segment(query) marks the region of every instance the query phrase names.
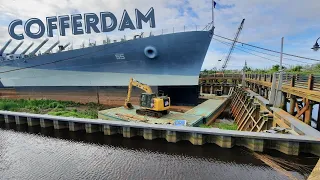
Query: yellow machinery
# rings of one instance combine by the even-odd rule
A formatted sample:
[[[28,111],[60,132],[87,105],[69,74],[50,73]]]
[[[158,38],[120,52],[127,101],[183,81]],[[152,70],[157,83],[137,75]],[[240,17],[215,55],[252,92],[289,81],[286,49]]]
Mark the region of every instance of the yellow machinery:
[[[140,105],[141,109],[136,109],[136,113],[140,115],[145,115],[159,118],[169,113],[170,105],[170,97],[164,96],[158,96],[157,94],[153,93],[151,88],[147,85],[139,82],[131,78],[130,81],[128,88],[128,93],[127,97],[125,101],[124,107],[128,109],[133,109],[133,107],[130,101],[132,89],[133,86],[140,88],[142,90],[146,93],[142,93],[141,96],[140,101]]]

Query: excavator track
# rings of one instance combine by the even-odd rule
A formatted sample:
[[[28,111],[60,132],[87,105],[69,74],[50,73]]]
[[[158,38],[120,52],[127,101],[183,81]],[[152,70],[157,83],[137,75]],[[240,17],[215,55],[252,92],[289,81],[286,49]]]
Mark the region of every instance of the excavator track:
[[[148,116],[156,118],[160,118],[164,115],[168,114],[170,112],[168,111],[163,111],[159,112],[146,109],[137,109],[136,112],[138,115]]]

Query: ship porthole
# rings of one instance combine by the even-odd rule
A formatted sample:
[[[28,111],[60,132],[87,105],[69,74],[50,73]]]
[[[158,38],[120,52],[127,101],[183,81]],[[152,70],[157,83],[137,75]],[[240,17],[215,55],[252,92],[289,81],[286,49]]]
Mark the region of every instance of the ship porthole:
[[[144,50],[145,55],[149,58],[152,59],[156,58],[158,55],[157,49],[155,47],[151,46],[147,46]]]

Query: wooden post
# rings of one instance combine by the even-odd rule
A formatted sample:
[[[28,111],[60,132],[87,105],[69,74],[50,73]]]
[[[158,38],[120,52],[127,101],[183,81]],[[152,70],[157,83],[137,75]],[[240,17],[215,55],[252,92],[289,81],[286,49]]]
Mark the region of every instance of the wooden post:
[[[282,107],[281,108],[287,112],[287,104],[288,100],[287,97],[287,93],[283,93],[283,97],[282,104],[281,103]]]
[[[295,83],[295,76],[294,74],[291,78],[291,87],[294,87]]]
[[[309,125],[311,125],[312,115],[312,110],[313,106],[312,103],[308,103],[308,104],[305,105],[308,106],[309,106],[307,110],[305,111],[304,122]],[[308,98],[307,101],[309,101]]]
[[[269,91],[268,93],[268,88],[265,88],[265,92],[264,96],[267,100],[268,99],[268,95]]]
[[[319,104],[318,111],[317,124],[317,128],[320,132],[320,104],[319,102],[318,106]]]
[[[289,113],[292,115],[294,115],[294,113],[296,102],[296,97],[293,95],[291,95],[290,100],[290,108]]]
[[[310,74],[308,80],[308,90],[313,90],[313,76],[314,75]]]
[[[96,89],[97,97],[97,103],[100,104],[99,91],[99,86],[97,86],[97,91]]]

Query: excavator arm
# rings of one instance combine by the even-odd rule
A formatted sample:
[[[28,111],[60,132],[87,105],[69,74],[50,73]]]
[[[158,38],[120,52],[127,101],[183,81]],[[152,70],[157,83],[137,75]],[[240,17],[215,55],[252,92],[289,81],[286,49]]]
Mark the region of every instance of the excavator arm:
[[[146,92],[147,93],[151,94],[152,92],[152,91],[151,87],[145,84],[141,83],[140,82],[135,80],[132,78],[131,77],[128,88],[128,92],[127,97],[125,101],[124,107],[128,109],[132,109],[133,107],[131,103],[130,103],[132,88],[133,86],[137,87],[142,90]]]

